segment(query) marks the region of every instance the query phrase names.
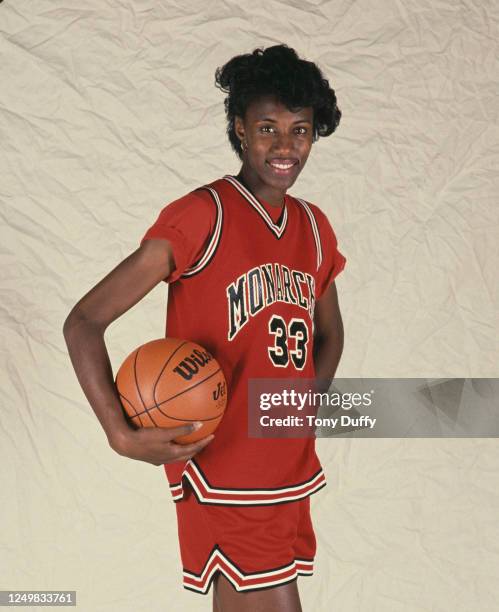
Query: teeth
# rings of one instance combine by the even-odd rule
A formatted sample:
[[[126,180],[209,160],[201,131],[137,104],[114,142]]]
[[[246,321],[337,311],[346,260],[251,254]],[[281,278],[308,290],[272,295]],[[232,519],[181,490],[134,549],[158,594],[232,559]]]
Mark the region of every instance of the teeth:
[[[291,168],[294,164],[290,164],[286,165],[282,164],[271,163],[272,166],[281,169],[287,169]]]

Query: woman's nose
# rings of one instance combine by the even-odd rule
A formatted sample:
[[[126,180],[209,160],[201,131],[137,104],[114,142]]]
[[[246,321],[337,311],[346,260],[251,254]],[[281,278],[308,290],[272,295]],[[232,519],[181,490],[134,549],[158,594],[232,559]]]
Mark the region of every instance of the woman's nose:
[[[286,134],[277,134],[273,142],[272,151],[276,153],[282,154],[283,156],[288,153],[292,151],[293,147],[293,141],[291,136]]]

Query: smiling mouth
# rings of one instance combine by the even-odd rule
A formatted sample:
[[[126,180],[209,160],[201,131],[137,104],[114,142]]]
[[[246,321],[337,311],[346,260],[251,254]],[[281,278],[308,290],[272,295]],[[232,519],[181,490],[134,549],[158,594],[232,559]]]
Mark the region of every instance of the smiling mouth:
[[[298,165],[298,162],[287,161],[279,162],[269,162],[265,162],[270,166],[274,173],[282,175],[292,174],[291,173],[294,166]]]

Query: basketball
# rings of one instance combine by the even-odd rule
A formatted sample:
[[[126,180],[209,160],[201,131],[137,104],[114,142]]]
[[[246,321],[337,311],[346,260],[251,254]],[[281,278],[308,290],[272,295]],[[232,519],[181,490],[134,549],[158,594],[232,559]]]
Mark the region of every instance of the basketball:
[[[219,363],[204,347],[192,342],[175,338],[162,338],[145,343],[137,348],[124,360],[115,377],[115,384],[128,421],[134,428],[147,427],[174,427],[197,421],[204,423],[201,428],[189,434],[177,437],[174,441],[181,444],[187,444],[205,437],[215,430],[223,417],[227,401],[227,387],[225,378]]]

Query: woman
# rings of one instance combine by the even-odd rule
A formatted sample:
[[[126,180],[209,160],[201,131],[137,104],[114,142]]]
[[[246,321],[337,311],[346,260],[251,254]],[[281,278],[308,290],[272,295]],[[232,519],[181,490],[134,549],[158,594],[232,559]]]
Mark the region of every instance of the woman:
[[[343,330],[334,279],[346,264],[329,221],[317,206],[287,193],[305,165],[314,141],[335,131],[341,116],[333,90],[316,65],[298,58],[294,50],[282,44],[235,57],[216,71],[216,85],[228,94],[225,103],[229,142],[243,164],[236,176],[228,174],[166,205],[140,241],[140,247],[123,261],[77,303],[65,321],[64,333],[71,359],[81,385],[114,450],[123,456],[164,466],[176,508],[184,587],[205,595],[213,582],[213,607],[214,611],[278,610],[290,612],[301,610],[296,577],[312,574],[316,542],[310,515],[310,496],[327,484],[315,451],[315,438],[253,438],[248,435],[248,381],[256,379],[281,378],[306,378],[332,381],[343,349]],[[191,340],[207,348],[220,363],[228,382],[228,406],[216,433],[184,447],[172,439],[193,430],[192,424],[174,428],[131,430],[122,415],[104,339],[105,329],[161,281],[170,282],[165,335]]]

